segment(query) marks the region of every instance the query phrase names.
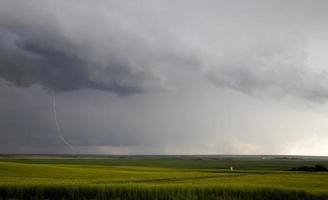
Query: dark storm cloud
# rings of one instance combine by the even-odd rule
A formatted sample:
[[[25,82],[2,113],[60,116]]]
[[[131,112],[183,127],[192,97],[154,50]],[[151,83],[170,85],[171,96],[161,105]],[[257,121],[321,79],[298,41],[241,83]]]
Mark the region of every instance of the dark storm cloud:
[[[104,12],[96,13],[96,11],[76,19],[72,16],[79,15],[84,10],[64,8],[66,4],[62,2],[54,5],[62,9],[63,14],[72,15],[68,20],[61,18],[61,14],[56,10],[46,10],[51,3],[49,1],[41,3],[37,1],[26,2],[22,1],[2,1],[0,11],[0,77],[19,87],[28,87],[35,84],[41,85],[46,89],[58,91],[68,91],[85,88],[109,91],[121,95],[140,93],[148,90],[165,88],[164,81],[165,77],[155,68],[160,65],[171,62],[179,64],[190,61],[182,56],[173,54],[164,47],[160,49],[155,49],[149,44],[147,36],[138,35],[138,29],[131,28],[131,32],[124,30],[119,22],[126,19],[122,17],[117,19],[119,23],[109,22],[111,18],[106,17]],[[86,22],[84,18],[96,21],[94,23]]]
[[[0,76],[20,87],[27,87],[35,84],[39,84],[50,90],[61,91],[65,91],[74,90],[82,88],[87,88],[111,91],[120,95],[138,93],[144,91],[140,83],[146,75],[142,72],[138,72],[134,74],[130,71],[128,64],[122,63],[117,63],[113,61],[103,68],[97,67],[95,63],[92,63],[85,59],[80,57],[73,52],[67,52],[67,49],[62,49],[41,40],[35,37],[34,33],[27,33],[23,31],[17,32],[3,28],[0,28],[0,62]],[[76,52],[79,50],[75,48]]]

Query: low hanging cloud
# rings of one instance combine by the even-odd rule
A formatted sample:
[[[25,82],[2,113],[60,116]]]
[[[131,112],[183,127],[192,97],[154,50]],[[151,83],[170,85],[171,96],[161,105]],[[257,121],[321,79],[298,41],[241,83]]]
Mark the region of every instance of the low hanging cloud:
[[[61,91],[65,91],[74,90],[82,88],[88,88],[112,91],[119,94],[125,94],[142,92],[142,88],[139,84],[139,79],[143,81],[143,72],[134,73],[125,65],[121,63],[108,63],[108,66],[102,68],[95,66],[87,60],[76,55],[71,52],[65,52],[61,49],[53,47],[46,43],[42,43],[36,39],[30,38],[22,33],[3,29],[0,30],[1,48],[1,58],[0,76],[20,87],[28,87],[34,84],[39,84],[50,90]]]
[[[158,40],[154,44],[150,44],[147,37],[132,27],[127,31],[120,23],[111,22],[115,15],[107,17],[105,12],[97,13],[96,9],[83,18],[82,13],[85,9],[66,9],[68,3],[60,2],[54,5],[63,10],[64,14],[81,16],[81,18],[75,18],[61,19],[61,15],[55,9],[48,12],[43,8],[51,5],[50,1],[43,2],[37,1],[25,2],[19,1],[1,1],[0,16],[0,77],[19,87],[27,87],[38,84],[49,90],[60,91],[70,91],[85,88],[109,91],[121,95],[142,93],[148,90],[160,90],[165,88],[165,77],[154,66],[164,65],[170,62],[179,64],[190,61],[182,56],[173,54],[164,47],[157,46]],[[86,24],[85,19],[95,20],[95,24]],[[122,16],[117,22],[124,21]]]
[[[11,82],[20,87],[27,87],[35,84],[39,84],[50,90],[61,91],[65,91],[74,90],[82,88],[87,88],[112,91],[118,94],[140,93],[143,89],[140,84],[147,77],[146,73],[142,71],[134,73],[127,66],[122,63],[108,63],[108,66],[103,68],[95,66],[87,60],[80,58],[76,55],[64,52],[59,49],[44,46],[44,43],[40,44],[31,40],[25,40],[24,36],[17,35],[13,33],[12,37],[18,38],[9,43],[11,49],[2,49],[2,62],[0,70],[1,77]],[[9,35],[2,33],[2,39],[8,41]]]

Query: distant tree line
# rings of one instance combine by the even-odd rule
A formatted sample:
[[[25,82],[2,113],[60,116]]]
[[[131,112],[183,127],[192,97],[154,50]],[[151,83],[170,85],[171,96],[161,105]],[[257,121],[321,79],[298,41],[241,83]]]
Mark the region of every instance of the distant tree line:
[[[295,167],[290,170],[293,171],[303,171],[318,172],[324,172],[328,171],[328,169],[322,165],[316,165],[314,166],[309,166]]]

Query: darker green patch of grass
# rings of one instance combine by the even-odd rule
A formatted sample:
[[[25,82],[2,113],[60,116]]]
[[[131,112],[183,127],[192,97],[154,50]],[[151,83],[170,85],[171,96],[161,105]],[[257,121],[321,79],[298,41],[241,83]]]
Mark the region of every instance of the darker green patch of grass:
[[[270,188],[245,188],[201,187],[172,187],[168,186],[164,187],[140,186],[129,186],[115,186],[99,187],[77,186],[14,186],[0,186],[0,196],[4,199],[26,199],[30,200],[35,199],[61,199],[65,200],[82,199],[104,199],[127,200],[178,200],[277,200],[281,199],[286,200],[326,200],[328,196],[308,193],[301,191],[286,190]]]
[[[43,157],[37,158],[21,157],[8,157],[0,159],[1,160],[21,163],[36,164],[57,164],[80,165],[91,165],[114,166],[126,166],[159,167],[182,169],[229,169],[231,165],[237,170],[283,170],[287,171],[294,167],[305,166],[310,166],[318,164],[328,167],[328,159],[291,159],[277,158],[263,159],[260,157],[242,158],[244,157],[217,157],[195,156],[155,156],[151,157],[143,156],[129,156],[121,157],[113,156],[111,157],[96,157],[92,158],[88,157],[71,157],[63,158],[65,157],[51,158]]]

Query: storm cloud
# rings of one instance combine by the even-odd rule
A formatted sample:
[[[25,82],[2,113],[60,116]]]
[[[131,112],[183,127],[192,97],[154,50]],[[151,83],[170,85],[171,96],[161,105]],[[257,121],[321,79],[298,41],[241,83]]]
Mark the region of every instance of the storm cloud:
[[[142,92],[142,88],[138,79],[143,80],[142,72],[138,74],[134,74],[129,70],[128,66],[121,63],[108,63],[108,66],[102,68],[98,67],[86,60],[71,52],[64,51],[71,46],[59,48],[45,42],[38,41],[38,39],[31,38],[23,33],[2,29],[0,35],[2,43],[1,50],[1,64],[0,73],[1,77],[13,83],[19,87],[28,87],[35,84],[39,84],[50,90],[61,91],[65,91],[74,90],[82,88],[88,88],[112,91],[121,94]]]
[[[271,17],[270,13],[275,14],[279,9],[278,3],[252,1],[248,7],[242,3],[221,2],[201,4],[193,1],[188,4],[182,3],[168,3],[160,2],[159,6],[149,2],[125,3],[99,1],[95,3],[83,2],[77,6],[75,1],[59,1],[55,3],[48,1],[1,1],[0,40],[1,61],[0,76],[17,86],[28,86],[39,84],[48,89],[58,91],[66,91],[87,88],[110,91],[120,95],[142,93],[148,90],[157,90],[166,89],[171,86],[172,69],[184,67],[197,71],[210,81],[220,86],[238,90],[251,95],[269,92],[279,96],[292,95],[315,101],[325,101],[327,97],[327,70],[319,71],[311,68],[307,62],[307,52],[308,32],[305,28],[323,20],[320,12],[326,3],[321,2],[312,6],[305,2],[295,5],[293,1],[287,2],[281,16]],[[257,12],[248,12],[247,7]],[[323,27],[315,27],[315,31]],[[296,9],[291,10],[294,4]],[[245,19],[240,17],[249,16]],[[180,10],[185,6],[184,11]],[[232,9],[231,13],[226,12]]]
[[[160,1],[121,1],[103,0],[89,1],[67,0],[1,0],[0,5],[0,116],[0,152],[27,152],[68,153],[56,136],[51,110],[51,98],[49,91],[56,93],[59,120],[66,138],[82,153],[258,153],[296,153],[312,145],[312,138],[328,139],[324,134],[328,128],[325,122],[326,102],[328,98],[328,75],[326,55],[328,42],[326,22],[328,5],[326,1],[259,1],[255,0],[241,1]],[[281,142],[282,135],[286,141]]]
[[[38,83],[47,89],[58,91],[67,91],[86,88],[110,91],[120,95],[125,95],[144,92],[145,90],[160,89],[164,87],[163,78],[153,69],[151,65],[160,65],[169,62],[183,63],[188,61],[181,55],[174,55],[156,43],[154,48],[148,39],[132,27],[131,28],[121,27],[119,20],[117,24],[111,21],[113,16],[105,16],[106,12],[100,13],[91,9],[91,13],[85,13],[85,5],[80,9],[70,9],[64,8],[74,2],[59,2],[54,10],[48,7],[53,3],[34,1],[29,2],[19,1],[2,1],[0,15],[0,52],[1,58],[0,77],[20,87],[28,87]],[[61,19],[62,15],[87,15],[78,19],[73,17]],[[57,13],[56,9],[61,9],[62,13]]]

